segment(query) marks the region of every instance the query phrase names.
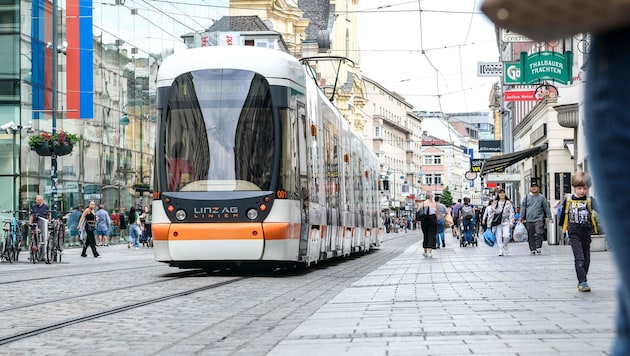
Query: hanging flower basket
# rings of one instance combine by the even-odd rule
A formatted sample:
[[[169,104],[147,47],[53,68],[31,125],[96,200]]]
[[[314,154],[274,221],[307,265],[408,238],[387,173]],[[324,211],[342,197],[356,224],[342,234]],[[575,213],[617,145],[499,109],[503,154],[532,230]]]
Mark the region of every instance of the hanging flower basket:
[[[71,153],[73,149],[73,145],[72,143],[62,144],[57,143],[59,142],[54,142],[52,145],[52,151],[58,156],[62,156],[67,155]]]
[[[78,142],[78,136],[73,134],[65,132],[61,130],[53,135],[46,132],[42,132],[38,135],[31,136],[29,140],[29,147],[39,155],[42,156],[51,156],[53,152],[58,156],[66,155],[72,152],[73,145]]]
[[[31,147],[33,151],[34,151],[40,156],[50,156],[52,155],[52,151],[48,142],[44,142],[40,144],[32,147]]]

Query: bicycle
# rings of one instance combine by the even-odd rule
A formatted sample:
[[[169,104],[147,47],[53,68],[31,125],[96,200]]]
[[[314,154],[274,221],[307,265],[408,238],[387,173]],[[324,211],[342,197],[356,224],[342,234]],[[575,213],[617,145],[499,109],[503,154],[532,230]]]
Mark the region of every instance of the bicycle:
[[[2,211],[2,213],[11,213],[13,218],[5,219],[4,221],[4,225],[3,229],[5,233],[3,241],[4,245],[2,249],[2,258],[6,259],[10,263],[18,261],[20,251],[22,247],[22,230],[21,225],[16,216],[19,211]]]
[[[29,230],[30,238],[29,245],[30,255],[29,260],[34,264],[42,260],[40,257],[41,250],[40,249],[40,243],[42,243],[41,234],[38,223],[29,223]]]
[[[61,262],[61,257],[63,252],[65,240],[65,226],[60,215],[58,217],[52,220],[48,225],[48,236],[46,244],[46,263],[49,264],[53,262]]]

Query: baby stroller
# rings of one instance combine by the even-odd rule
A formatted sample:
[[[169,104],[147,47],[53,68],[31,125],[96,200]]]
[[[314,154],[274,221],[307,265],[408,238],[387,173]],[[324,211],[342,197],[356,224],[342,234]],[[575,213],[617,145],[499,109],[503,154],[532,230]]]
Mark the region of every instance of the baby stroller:
[[[150,231],[147,231],[145,228],[140,235],[139,240],[140,243],[144,246],[149,247],[153,247],[153,243],[151,233],[150,235]]]
[[[466,222],[469,224],[469,230],[464,232],[464,221],[460,221],[460,230],[462,238],[460,238],[460,247],[474,246],[478,246],[477,238],[479,226],[478,226],[476,216]]]

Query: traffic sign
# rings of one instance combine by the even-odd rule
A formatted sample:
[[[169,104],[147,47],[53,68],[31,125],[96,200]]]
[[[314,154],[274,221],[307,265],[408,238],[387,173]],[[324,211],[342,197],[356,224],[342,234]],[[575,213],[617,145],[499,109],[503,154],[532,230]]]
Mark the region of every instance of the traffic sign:
[[[500,62],[477,62],[477,77],[501,77],[503,74],[503,64]]]

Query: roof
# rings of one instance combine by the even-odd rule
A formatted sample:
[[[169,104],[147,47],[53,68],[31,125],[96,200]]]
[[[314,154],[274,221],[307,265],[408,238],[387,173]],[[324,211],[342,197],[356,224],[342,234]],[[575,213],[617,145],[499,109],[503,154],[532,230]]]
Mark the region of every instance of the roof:
[[[257,16],[255,15],[253,16],[225,16],[221,18],[212,25],[208,30],[208,32],[229,32],[231,31],[236,32],[259,31],[268,31],[272,30]]]

